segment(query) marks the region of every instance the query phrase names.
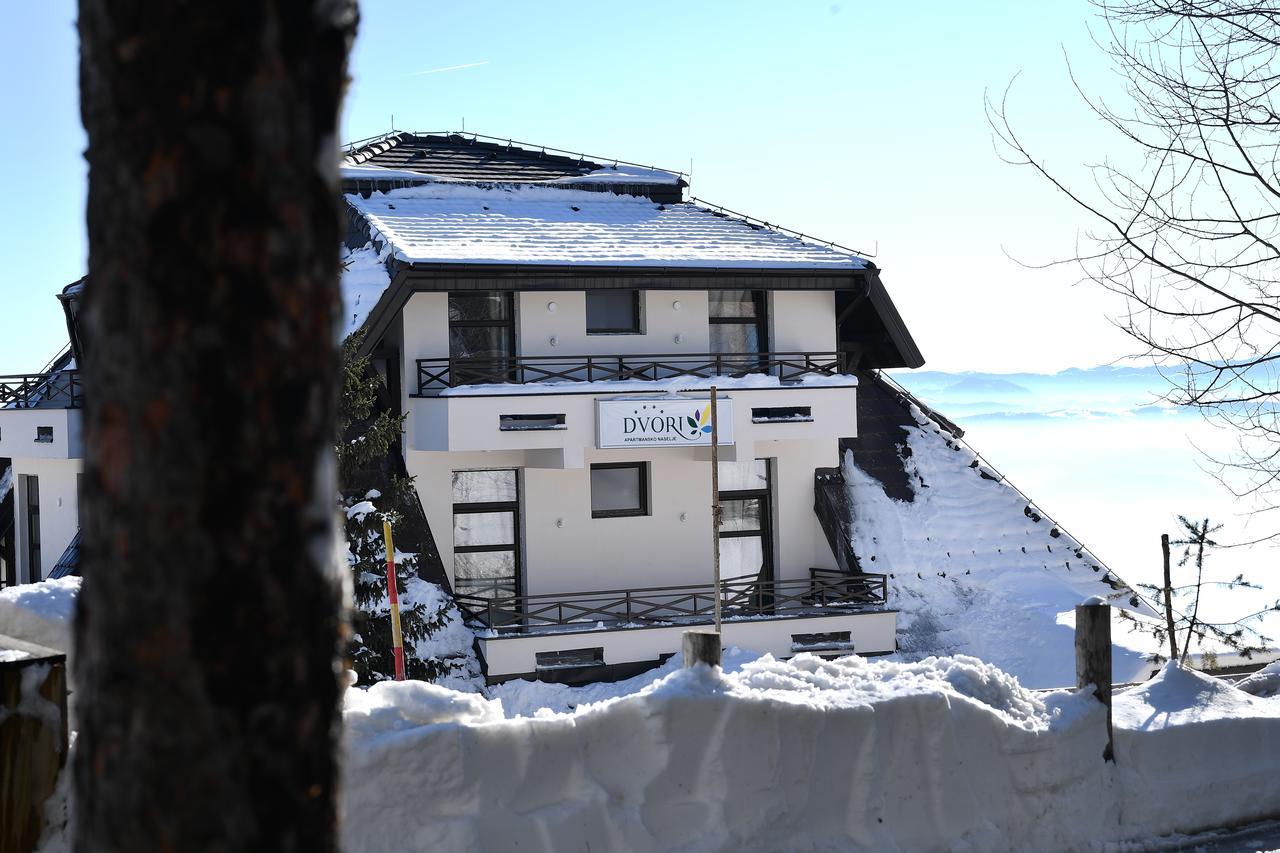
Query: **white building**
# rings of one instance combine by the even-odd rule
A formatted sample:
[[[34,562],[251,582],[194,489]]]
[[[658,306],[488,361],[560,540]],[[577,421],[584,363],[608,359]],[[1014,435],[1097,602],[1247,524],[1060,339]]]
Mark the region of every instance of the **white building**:
[[[79,537],[78,499],[80,477],[83,469],[82,422],[82,396],[75,353],[70,345],[37,374],[0,377],[0,586],[32,582],[60,575],[57,568]],[[74,317],[82,282],[75,282],[58,295],[67,313],[71,340],[77,344]]]
[[[352,148],[345,163],[352,271],[366,290],[349,306],[407,419],[402,450],[458,602],[477,627],[489,677],[611,677],[652,665],[678,649],[683,629],[711,621],[714,551],[722,563],[725,642],[783,655],[814,648],[876,654],[894,651],[895,613],[885,600],[885,576],[861,573],[814,509],[839,464],[840,440],[857,435],[857,369],[921,365],[922,360],[870,262],[850,251],[684,199],[685,183],[677,174],[484,142],[473,137],[397,134]],[[713,385],[719,392],[721,527],[713,546],[709,398]]]
[[[1067,589],[1108,595],[1124,606],[1141,608],[1131,589],[1005,482],[998,505],[1013,508],[1021,526],[964,517],[987,483],[1000,479],[974,460],[943,502],[957,511],[946,546],[890,517],[930,490],[908,460],[907,434],[932,417],[955,452],[962,431],[880,376],[880,368],[917,367],[924,362],[871,263],[854,252],[692,200],[680,174],[463,136],[398,133],[351,146],[342,169],[349,226],[343,277],[344,335],[363,329],[362,347],[385,380],[387,405],[406,416],[398,457],[415,480],[427,531],[418,571],[449,588],[473,629],[491,682],[519,676],[571,681],[617,678],[651,667],[678,650],[682,631],[713,620],[713,555],[721,559],[724,642],[784,657],[801,650],[874,655],[895,650],[897,617],[886,573],[907,572],[907,598],[945,594],[920,568],[947,582],[994,567],[1059,576]],[[22,583],[77,571],[79,477],[82,470],[79,281],[62,292],[71,346],[38,375],[0,378],[0,583]],[[710,393],[719,396],[719,495],[712,496]],[[860,499],[842,477],[841,450],[864,481]],[[712,503],[723,507],[719,533],[713,533]]]

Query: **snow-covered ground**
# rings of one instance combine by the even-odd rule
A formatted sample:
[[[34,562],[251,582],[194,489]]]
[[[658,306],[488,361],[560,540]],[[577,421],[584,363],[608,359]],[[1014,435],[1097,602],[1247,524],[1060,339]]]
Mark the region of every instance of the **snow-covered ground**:
[[[346,691],[343,822],[347,850],[733,850],[1100,849],[1169,849],[1171,833],[1192,833],[1280,816],[1280,664],[1235,687],[1194,671],[1165,668],[1153,680],[1115,696],[1115,765],[1101,761],[1105,731],[1101,706],[1086,691],[1030,691],[1009,674],[969,656],[932,658],[912,662],[800,655],[786,662],[729,648],[724,669],[666,667],[624,683],[578,688],[518,682],[495,689],[489,698],[420,682],[386,682]],[[64,643],[76,587],[66,581],[34,585],[1,597],[0,624]],[[63,849],[58,820],[43,849]],[[67,809],[60,800],[46,810],[56,817]]]
[[[1205,470],[1204,450],[1218,454],[1231,451],[1232,435],[1205,422],[1198,414],[1160,404],[1158,398],[1168,387],[1155,369],[1105,367],[1052,374],[951,374],[923,371],[898,371],[893,377],[966,430],[965,440],[1093,553],[1128,584],[1161,583],[1160,533],[1179,538],[1178,513],[1225,522],[1219,542],[1244,542],[1275,531],[1272,514],[1251,515],[1254,506],[1237,500]],[[1276,542],[1211,551],[1207,576],[1224,581],[1241,574],[1263,588],[1259,590],[1206,588],[1201,614],[1221,622],[1274,605],[1280,590],[1267,568],[1275,562]],[[1159,650],[1149,635],[1117,628],[1120,645],[1142,654]],[[1028,673],[974,645],[958,645],[956,649],[1001,663],[1022,676]],[[1280,612],[1255,623],[1280,646]],[[1228,660],[1221,646],[1212,646],[1224,664]],[[1071,623],[1064,610],[1061,620],[1064,633]]]
[[[1208,676],[1172,668],[1115,699],[1115,765],[1101,760],[1105,731],[1100,705],[1085,692],[1029,692],[1006,674],[971,657],[931,659],[913,663],[878,662],[852,657],[829,662],[803,654],[785,663],[762,657],[728,673],[701,668],[673,671],[635,693],[594,703],[586,691],[573,712],[511,718],[504,701],[465,696],[428,685],[383,684],[347,694],[347,781],[343,803],[352,850],[530,850],[917,850],[921,849],[1050,850],[1093,848],[1130,841],[1119,849],[1153,849],[1155,837],[1275,817],[1280,803],[1280,699],[1254,697]]]

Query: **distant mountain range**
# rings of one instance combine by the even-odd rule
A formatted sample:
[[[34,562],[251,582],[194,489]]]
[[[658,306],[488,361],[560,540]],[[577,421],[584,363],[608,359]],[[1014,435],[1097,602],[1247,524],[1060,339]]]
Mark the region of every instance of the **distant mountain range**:
[[[892,378],[944,414],[957,419],[1000,418],[1035,418],[1077,416],[1118,416],[1167,417],[1182,412],[1164,399],[1170,389],[1169,380],[1155,367],[1100,366],[1091,368],[1072,368],[1052,374],[921,371],[891,371]]]

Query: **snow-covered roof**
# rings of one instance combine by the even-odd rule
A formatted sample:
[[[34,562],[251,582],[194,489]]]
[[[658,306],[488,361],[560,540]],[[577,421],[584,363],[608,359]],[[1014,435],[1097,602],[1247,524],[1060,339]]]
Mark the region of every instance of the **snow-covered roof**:
[[[373,194],[368,198],[348,194],[347,201],[370,223],[373,238],[389,242],[396,259],[411,263],[531,264],[596,266],[856,270],[868,266],[862,258],[719,213],[691,203],[661,203],[642,197],[533,186],[492,186],[438,182]]]

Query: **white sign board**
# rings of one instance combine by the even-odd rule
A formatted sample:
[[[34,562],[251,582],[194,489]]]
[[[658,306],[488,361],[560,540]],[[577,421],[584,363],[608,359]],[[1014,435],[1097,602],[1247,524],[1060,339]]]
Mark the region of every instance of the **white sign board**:
[[[602,449],[654,446],[709,446],[711,442],[711,415],[709,399],[644,397],[640,398],[617,398],[597,400],[597,447]],[[732,399],[717,397],[718,444],[733,445]]]

